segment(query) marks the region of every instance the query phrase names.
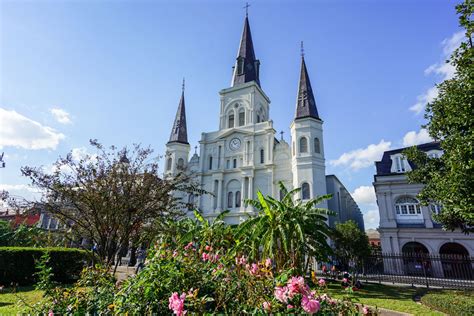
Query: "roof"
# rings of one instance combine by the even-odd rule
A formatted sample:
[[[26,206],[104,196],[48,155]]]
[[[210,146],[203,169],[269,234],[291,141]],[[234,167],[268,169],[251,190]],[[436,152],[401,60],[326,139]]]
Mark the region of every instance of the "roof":
[[[253,44],[249,23],[248,17],[246,17],[244,23],[244,27],[240,43],[239,50],[237,58],[236,66],[234,68],[232,83],[232,87],[243,83],[254,81],[260,86],[259,75],[259,66],[260,62],[256,59]],[[240,71],[239,66],[242,62],[243,71]]]
[[[185,110],[184,87],[176,114],[173,126],[168,143],[172,143],[175,142],[179,143],[188,144],[187,132],[186,117]]]
[[[395,154],[401,153],[405,150],[411,147],[406,147],[402,148],[396,149],[384,152],[383,156],[381,161],[375,161],[376,169],[376,176],[384,175],[388,175],[395,174],[391,172],[392,163],[391,156]],[[415,146],[420,150],[426,152],[433,150],[441,150],[440,143],[438,142],[431,142],[429,143],[422,144]],[[413,170],[416,166],[410,161],[408,161]]]
[[[296,107],[295,119],[299,119],[309,117],[320,119],[318,113],[314,96],[310,81],[305,62],[304,56],[302,56],[301,63],[301,68]]]
[[[38,222],[40,218],[40,214],[35,214],[33,215],[16,215],[14,220],[13,223],[13,224],[15,227],[19,225],[33,226]]]

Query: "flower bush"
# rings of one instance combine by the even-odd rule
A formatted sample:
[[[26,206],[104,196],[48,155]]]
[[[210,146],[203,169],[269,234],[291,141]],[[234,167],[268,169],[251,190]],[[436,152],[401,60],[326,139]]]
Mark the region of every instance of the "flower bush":
[[[80,280],[73,288],[59,288],[48,292],[42,303],[32,309],[37,313],[46,314],[50,313],[67,315],[78,314],[131,314],[135,315],[170,314],[178,315],[215,313],[234,314],[275,314],[279,313],[331,315],[364,314],[373,315],[374,311],[361,309],[348,299],[336,300],[327,295],[326,283],[324,279],[319,279],[313,274],[311,280],[307,280],[302,276],[296,274],[295,269],[276,271],[272,259],[266,258],[258,262],[252,262],[243,254],[236,255],[227,249],[204,243],[190,242],[183,245],[158,244],[150,251],[145,268],[139,273],[118,284],[107,270],[97,268],[84,270]]]

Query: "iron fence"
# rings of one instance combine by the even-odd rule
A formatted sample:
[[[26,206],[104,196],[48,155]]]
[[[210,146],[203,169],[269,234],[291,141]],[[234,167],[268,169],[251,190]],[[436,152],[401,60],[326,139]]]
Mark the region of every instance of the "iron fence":
[[[366,259],[361,267],[348,269],[358,273],[359,279],[367,281],[398,283],[431,287],[436,287],[460,289],[474,289],[474,257],[453,254],[445,255],[436,255],[420,253],[378,253],[372,255]],[[338,274],[329,270],[326,273],[330,276],[337,278]]]

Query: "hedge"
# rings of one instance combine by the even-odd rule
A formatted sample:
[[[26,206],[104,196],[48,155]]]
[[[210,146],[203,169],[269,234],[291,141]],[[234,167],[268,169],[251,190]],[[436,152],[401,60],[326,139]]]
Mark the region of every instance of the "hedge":
[[[421,301],[423,304],[431,308],[445,313],[449,315],[474,315],[474,291],[435,291],[431,292],[431,291],[423,296],[422,295]]]
[[[62,283],[72,283],[78,279],[83,268],[90,260],[91,256],[89,252],[83,250],[72,248],[44,248],[22,247],[0,247],[0,285],[9,285],[12,283],[17,283],[21,285],[26,285],[35,283],[36,264],[44,253],[48,252],[50,256],[49,264],[52,268],[53,280]]]

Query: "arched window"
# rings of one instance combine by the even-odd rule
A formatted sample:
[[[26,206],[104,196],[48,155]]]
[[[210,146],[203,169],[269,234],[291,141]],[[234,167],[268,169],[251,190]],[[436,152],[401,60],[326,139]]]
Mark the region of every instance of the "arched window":
[[[242,107],[239,111],[238,115],[239,123],[238,125],[240,126],[244,126],[245,124],[245,111]]]
[[[238,190],[235,194],[235,207],[240,207],[241,205],[241,192],[239,191]]]
[[[232,192],[228,192],[227,205],[228,208],[233,208],[233,194]]]
[[[418,201],[414,198],[413,197],[405,196],[406,197],[401,197],[397,199],[395,204],[396,214],[401,216],[408,215],[416,215],[421,214],[421,206],[420,206]]]
[[[260,163],[263,164],[265,160],[264,149],[261,149],[260,152]]]
[[[170,157],[167,159],[166,170],[170,171],[172,166],[172,158]]]
[[[306,137],[302,137],[301,139],[300,137],[299,144],[299,151],[300,153],[304,153],[308,152],[308,142]]]
[[[212,170],[213,164],[213,158],[211,155],[209,158],[209,170]]]
[[[237,159],[233,159],[233,168],[237,168]]]
[[[260,123],[260,116],[261,115],[257,114],[257,123]]]
[[[233,128],[234,126],[234,114],[230,114],[228,118],[228,128]]]
[[[311,199],[310,198],[310,185],[306,182],[302,184],[301,189],[301,195],[303,200]]]
[[[314,138],[314,152],[319,154],[321,153],[320,146],[320,142],[319,138]]]
[[[178,161],[177,165],[178,169],[182,170],[183,168],[184,170],[184,160],[183,158],[179,158]]]

